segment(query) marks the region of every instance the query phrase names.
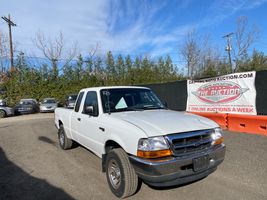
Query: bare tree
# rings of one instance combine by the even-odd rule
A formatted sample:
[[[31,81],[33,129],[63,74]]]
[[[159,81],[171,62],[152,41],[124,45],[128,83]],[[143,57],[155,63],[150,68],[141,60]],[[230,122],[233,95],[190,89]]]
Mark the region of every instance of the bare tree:
[[[2,60],[2,59],[7,57],[8,55],[8,36],[2,32],[0,32],[0,52],[1,62]],[[1,67],[3,66],[2,64]]]
[[[252,44],[256,42],[259,37],[259,30],[255,25],[251,27],[249,27],[248,21],[247,17],[243,16],[237,19],[236,26],[235,38],[236,42],[235,46],[233,47],[233,51],[235,59],[236,66],[235,71],[238,69],[240,62],[240,61],[244,60],[248,58],[248,53],[249,49],[252,45]]]
[[[8,58],[9,53],[8,48],[8,36],[2,32],[0,30],[0,82],[1,82],[5,72],[5,64],[4,60],[7,58]]]
[[[100,42],[96,42],[96,44],[92,47],[90,48],[88,53],[89,55],[89,59],[93,59],[97,52],[100,48]]]
[[[102,80],[106,79],[106,74],[104,74],[104,72],[101,67],[100,58],[98,54],[97,56],[97,53],[100,49],[101,47],[100,42],[96,42],[96,44],[91,46],[89,49],[88,54],[87,61],[85,61],[87,64],[87,71],[89,72],[90,76],[93,75],[97,77],[97,78]]]
[[[210,76],[214,76],[220,74],[220,70],[218,70],[220,63],[220,59],[221,55],[217,47],[211,44],[210,35],[200,35],[194,30],[189,32],[188,33],[185,39],[182,47],[180,50],[182,55],[186,62],[186,66],[188,74],[187,73],[188,78],[195,79],[193,78],[198,78]]]
[[[197,71],[197,67],[198,65],[201,52],[201,50],[200,46],[198,42],[197,35],[195,31],[195,30],[188,32],[187,36],[181,49],[181,53],[183,57],[186,61],[186,66],[188,74],[187,73],[188,78],[189,78],[193,79]]]
[[[76,55],[77,49],[77,44],[75,43],[72,47],[67,50],[65,50],[66,46],[64,43],[64,38],[62,32],[60,32],[58,36],[53,39],[47,37],[40,31],[36,33],[36,36],[34,41],[37,48],[41,50],[44,56],[51,62],[52,66],[53,74],[54,78],[57,78],[59,69],[58,68],[58,63],[60,60],[61,64],[62,68],[63,68],[73,60],[73,59]]]

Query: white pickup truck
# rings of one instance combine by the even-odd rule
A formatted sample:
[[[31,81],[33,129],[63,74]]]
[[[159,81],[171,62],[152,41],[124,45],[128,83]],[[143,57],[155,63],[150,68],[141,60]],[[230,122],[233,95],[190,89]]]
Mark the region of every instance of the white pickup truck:
[[[101,87],[82,89],[79,94],[75,104],[74,110],[59,108],[55,109],[55,123],[58,130],[58,135],[60,147],[65,150],[71,148],[73,141],[77,142],[90,150],[102,159],[102,171],[106,172],[107,180],[111,190],[117,197],[124,198],[132,195],[136,192],[139,180],[156,187],[163,187],[183,184],[195,181],[207,176],[216,170],[217,166],[224,160],[225,152],[225,146],[223,143],[222,131],[216,123],[208,119],[184,112],[173,111],[166,108],[159,99],[149,88],[141,87]]]

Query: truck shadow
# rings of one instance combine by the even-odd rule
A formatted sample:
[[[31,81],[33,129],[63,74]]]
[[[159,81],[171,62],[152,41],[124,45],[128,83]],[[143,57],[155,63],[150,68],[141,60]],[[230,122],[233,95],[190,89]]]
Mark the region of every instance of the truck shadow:
[[[1,126],[0,129],[2,129],[10,127],[11,126],[7,125],[5,126]]]
[[[51,144],[55,146],[56,146],[56,142],[55,142],[49,138],[45,136],[39,136],[38,139],[39,140],[43,142]]]
[[[8,159],[5,154],[2,148],[0,146],[0,199],[16,200],[18,199],[27,200],[32,200],[59,199],[70,200],[74,199],[62,189],[53,186],[43,179],[36,178],[30,175]]]
[[[39,140],[46,143],[50,144],[56,147],[59,146],[58,143],[59,142],[56,142],[49,138],[45,136],[39,136],[38,139]],[[73,142],[71,149],[79,147],[79,144],[74,141]]]
[[[180,184],[172,186],[163,186],[159,187],[150,185],[146,183],[145,184],[152,189],[157,190],[169,190],[179,188],[184,187],[197,182],[202,180],[206,178],[207,177],[203,177],[203,178],[189,182],[188,183]]]

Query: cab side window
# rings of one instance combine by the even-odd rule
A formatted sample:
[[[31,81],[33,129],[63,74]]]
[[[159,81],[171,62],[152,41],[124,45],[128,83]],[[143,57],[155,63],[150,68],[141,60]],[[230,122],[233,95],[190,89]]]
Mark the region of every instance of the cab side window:
[[[80,105],[84,94],[84,92],[81,92],[78,97],[77,100],[75,107],[74,111],[75,109],[75,112],[79,112]]]
[[[92,106],[93,108],[93,116],[98,116],[99,113],[98,106],[97,93],[94,91],[89,91],[86,96],[83,110],[86,110],[84,109],[88,106]]]

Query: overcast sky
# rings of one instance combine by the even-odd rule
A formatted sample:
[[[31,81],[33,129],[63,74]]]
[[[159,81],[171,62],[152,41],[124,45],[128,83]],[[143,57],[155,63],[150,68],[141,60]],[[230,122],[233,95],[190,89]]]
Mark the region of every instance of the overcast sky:
[[[64,35],[66,43],[70,45],[77,40],[80,51],[84,54],[99,41],[101,53],[111,50],[116,54],[118,53],[136,55],[149,54],[147,55],[156,56],[170,54],[177,65],[182,61],[178,55],[179,51],[178,48],[188,31],[195,29],[202,34],[210,34],[212,42],[220,48],[224,49],[225,45],[225,40],[221,37],[225,34],[234,31],[235,23],[238,16],[247,16],[251,24],[257,24],[261,31],[261,37],[255,47],[258,49],[267,53],[267,24],[266,22],[267,0],[207,0],[203,1],[197,0],[141,0],[31,0],[0,0],[0,16],[6,16],[10,13],[13,21],[19,26],[13,28],[13,35],[14,39],[18,44],[18,49],[25,51],[28,54],[42,55],[33,45],[32,41],[37,31],[42,31],[46,35],[52,38],[61,31]],[[7,26],[3,20],[0,21],[0,31],[8,32]]]

